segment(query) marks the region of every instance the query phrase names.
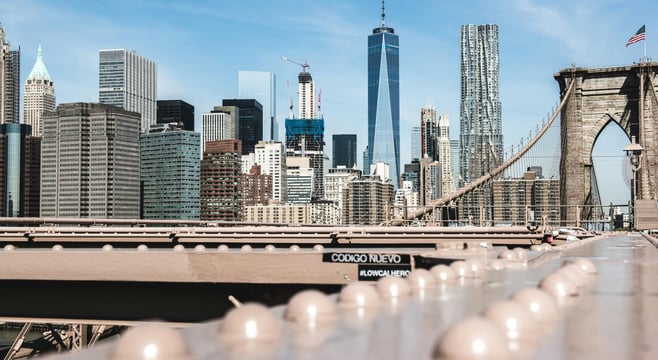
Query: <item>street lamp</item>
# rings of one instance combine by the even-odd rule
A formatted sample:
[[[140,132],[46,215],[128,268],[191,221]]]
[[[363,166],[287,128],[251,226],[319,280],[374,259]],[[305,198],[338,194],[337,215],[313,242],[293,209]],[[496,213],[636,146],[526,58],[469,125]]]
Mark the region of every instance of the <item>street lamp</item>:
[[[636,143],[636,139],[635,136],[631,136],[631,143],[624,148],[626,155],[629,159],[632,167],[631,192],[631,213],[634,230],[636,228],[636,224],[635,203],[637,195],[637,177],[636,175],[641,166],[640,161],[643,148],[640,144]]]

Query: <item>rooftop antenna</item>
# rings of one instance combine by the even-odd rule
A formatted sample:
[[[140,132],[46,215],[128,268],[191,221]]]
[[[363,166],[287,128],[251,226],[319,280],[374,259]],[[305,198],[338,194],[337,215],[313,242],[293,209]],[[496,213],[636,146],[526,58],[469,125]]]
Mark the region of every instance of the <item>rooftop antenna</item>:
[[[382,0],[382,16],[381,14],[382,20],[382,28],[386,27],[385,26],[385,0]]]

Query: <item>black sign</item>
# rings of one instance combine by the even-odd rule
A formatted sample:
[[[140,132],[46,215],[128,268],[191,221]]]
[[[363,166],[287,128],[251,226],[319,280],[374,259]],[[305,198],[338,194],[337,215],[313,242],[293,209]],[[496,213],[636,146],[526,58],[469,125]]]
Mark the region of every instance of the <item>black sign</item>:
[[[363,264],[358,265],[358,281],[375,281],[381,278],[389,276],[400,277],[407,277],[411,271],[411,265],[381,265]]]
[[[343,263],[368,264],[390,264],[394,265],[403,264],[411,264],[411,255],[388,253],[348,253],[336,252],[334,253],[325,253],[324,252],[322,262]]]

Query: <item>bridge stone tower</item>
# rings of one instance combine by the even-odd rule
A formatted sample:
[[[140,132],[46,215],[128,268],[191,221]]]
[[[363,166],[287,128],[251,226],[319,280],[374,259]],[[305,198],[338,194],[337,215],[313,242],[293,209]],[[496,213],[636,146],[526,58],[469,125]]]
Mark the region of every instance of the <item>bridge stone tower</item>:
[[[593,146],[602,130],[611,122],[617,123],[630,139],[632,135],[643,148],[636,175],[636,200],[648,200],[656,198],[656,180],[658,168],[656,162],[656,148],[658,144],[658,98],[656,92],[656,71],[658,63],[652,62],[643,62],[629,66],[591,69],[577,68],[564,69],[553,76],[559,84],[561,100],[568,96],[561,113],[561,143],[562,153],[560,166],[561,194],[561,203],[566,206],[561,209],[561,218],[569,223],[588,217],[589,205],[595,205],[592,182],[593,167],[592,156]],[[575,81],[574,86],[568,93],[569,85]],[[621,156],[624,149],[619,149]],[[599,178],[606,174],[598,174]]]

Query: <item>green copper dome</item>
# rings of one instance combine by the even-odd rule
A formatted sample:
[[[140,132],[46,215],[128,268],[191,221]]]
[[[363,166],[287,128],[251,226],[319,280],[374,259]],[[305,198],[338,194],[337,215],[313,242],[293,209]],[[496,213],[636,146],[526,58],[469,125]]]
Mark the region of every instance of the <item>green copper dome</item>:
[[[28,76],[27,80],[46,80],[52,82],[52,79],[49,74],[43,61],[42,49],[40,44],[39,44],[36,62],[35,63],[31,71]]]

